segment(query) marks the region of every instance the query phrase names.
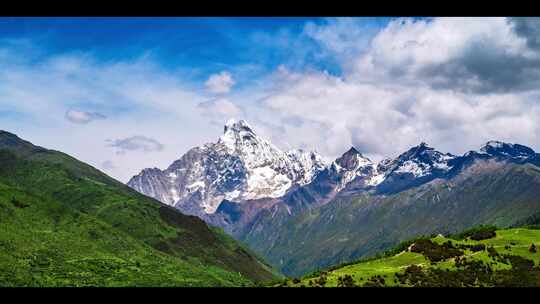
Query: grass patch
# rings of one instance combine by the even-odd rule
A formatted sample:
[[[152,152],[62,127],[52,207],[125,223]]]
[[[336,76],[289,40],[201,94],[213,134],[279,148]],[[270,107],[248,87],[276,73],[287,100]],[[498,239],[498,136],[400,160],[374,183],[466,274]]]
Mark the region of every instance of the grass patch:
[[[495,230],[495,235],[487,238],[490,234],[483,232],[493,230],[482,227],[481,229],[472,229],[452,238],[442,236],[438,236],[427,239],[421,238],[405,242],[396,249],[389,251],[396,253],[391,256],[381,256],[376,259],[349,264],[338,268],[334,267],[296,280],[287,280],[273,286],[294,287],[353,287],[357,286],[366,287],[477,287],[484,286],[488,287],[501,286],[540,287],[540,253],[529,250],[534,243],[536,248],[540,243],[540,229],[516,228]],[[470,236],[481,236],[479,240],[475,240]]]

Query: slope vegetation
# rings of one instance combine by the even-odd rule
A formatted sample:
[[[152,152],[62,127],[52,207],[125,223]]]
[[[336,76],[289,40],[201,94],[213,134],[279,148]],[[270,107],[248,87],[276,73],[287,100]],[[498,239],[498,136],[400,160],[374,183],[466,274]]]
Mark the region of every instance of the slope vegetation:
[[[202,220],[192,216],[186,216],[171,208],[140,194],[97,170],[63,153],[34,146],[12,134],[0,130],[0,259],[0,286],[234,286],[251,285],[255,282],[274,279],[277,274],[250,251],[226,235],[219,229],[207,226]]]
[[[496,230],[489,227],[473,230],[468,233],[446,237],[439,235],[434,237],[420,238],[406,242],[378,258],[350,263],[331,268],[326,271],[315,272],[300,279],[286,280],[279,286],[300,287],[437,287],[540,287],[540,229],[532,227]]]

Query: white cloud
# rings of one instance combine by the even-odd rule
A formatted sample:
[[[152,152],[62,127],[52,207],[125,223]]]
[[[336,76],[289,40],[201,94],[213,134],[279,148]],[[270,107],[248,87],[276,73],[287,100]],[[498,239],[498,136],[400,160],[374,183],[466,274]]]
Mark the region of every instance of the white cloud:
[[[68,110],[65,115],[66,119],[71,122],[81,124],[85,124],[97,119],[104,119],[107,118],[103,115],[99,113],[95,112],[90,112],[75,110]]]
[[[327,18],[323,24],[317,24],[313,22],[307,23],[303,30],[303,34],[314,40],[320,45],[322,52],[319,56],[332,56],[337,57],[338,61],[343,63],[351,59],[350,57],[356,55],[362,51],[368,46],[371,39],[376,32],[377,28],[371,24],[372,18],[361,18],[343,17],[341,18]]]
[[[173,74],[158,67],[151,61],[143,59],[126,62],[100,63],[88,55],[66,55],[47,57],[43,60],[21,59],[28,54],[19,50],[7,52],[6,58],[0,58],[0,112],[7,111],[17,116],[2,116],[2,128],[36,144],[67,153],[98,168],[108,159],[117,167],[106,172],[124,182],[146,167],[166,167],[189,149],[213,140],[219,136],[222,128],[210,124],[207,117],[202,116],[197,105],[208,99],[186,87],[184,80]],[[133,150],[129,153],[119,154],[105,144],[107,139],[125,139],[141,133],[165,146],[162,150],[153,152],[151,157],[142,150]],[[90,113],[107,113],[107,118],[81,125],[72,122],[84,122],[97,116]]]
[[[138,135],[123,139],[107,140],[110,143],[106,146],[118,148],[116,153],[123,154],[128,151],[135,151],[152,152],[159,151],[163,150],[163,145],[155,139],[144,136]]]
[[[272,113],[265,122],[274,125],[275,130],[282,130],[280,136],[276,136],[277,141],[287,141],[287,145],[317,147],[320,152],[332,157],[337,157],[352,145],[376,159],[388,156],[394,156],[423,140],[444,151],[462,153],[469,149],[474,149],[491,138],[518,142],[537,147],[540,140],[538,129],[540,105],[530,103],[531,98],[527,94],[473,95],[461,93],[450,90],[434,90],[428,87],[396,85],[386,83],[374,84],[362,84],[321,73],[304,75],[293,82],[289,82],[264,100],[263,105]]]
[[[540,59],[539,53],[529,48],[525,38],[516,34],[510,21],[505,18],[435,18],[431,20],[414,20],[405,18],[392,21],[374,37],[367,53],[357,57],[352,75],[356,80],[373,82],[390,81],[418,85],[427,84],[435,88],[451,89],[476,93],[503,92],[537,87],[540,79],[539,69]]]
[[[205,83],[206,88],[212,93],[222,94],[223,93],[228,93],[235,84],[235,81],[230,73],[226,71],[223,71],[217,74],[212,74]]]
[[[196,106],[203,112],[201,113],[210,119],[212,123],[219,125],[231,118],[237,118],[242,114],[242,110],[235,104],[228,99],[224,98],[218,98],[202,102]]]
[[[503,18],[436,18],[430,21],[395,20],[377,34],[368,46],[357,53],[350,68],[342,78],[322,72],[308,72],[294,73],[281,66],[276,72],[274,88],[263,100],[262,105],[272,113],[266,123],[274,126],[277,140],[286,141],[287,145],[318,147],[324,154],[335,157],[352,145],[376,159],[386,156],[394,156],[423,140],[444,151],[459,153],[476,148],[487,140],[496,139],[522,143],[538,149],[540,145],[540,105],[535,101],[540,94],[540,89],[532,85],[540,81],[540,68],[536,64],[539,54],[527,47],[527,41],[515,33],[510,22]],[[347,47],[330,30],[318,29],[319,37],[331,48]],[[532,78],[517,83],[506,78],[505,74],[512,74],[519,79],[526,74]],[[329,29],[337,28],[335,24],[330,24]]]

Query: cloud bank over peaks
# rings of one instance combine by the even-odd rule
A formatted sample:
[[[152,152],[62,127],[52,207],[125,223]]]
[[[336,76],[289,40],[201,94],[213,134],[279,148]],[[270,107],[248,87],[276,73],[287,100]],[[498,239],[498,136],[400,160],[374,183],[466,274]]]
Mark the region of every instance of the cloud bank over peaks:
[[[331,75],[323,71],[308,71],[292,72],[282,65],[278,68],[273,79],[276,83],[261,103],[281,125],[275,129],[290,144],[298,146],[317,146],[320,152],[329,156],[337,156],[353,144],[374,160],[385,156],[394,156],[399,152],[425,140],[442,150],[454,153],[462,153],[492,138],[522,142],[533,146],[540,141],[539,126],[540,118],[539,95],[540,67],[538,63],[539,55],[529,42],[532,30],[517,34],[514,21],[503,18],[434,18],[427,20],[397,19],[392,21],[375,35],[368,45],[356,54],[345,74],[341,76]],[[321,40],[327,39],[328,44],[336,43],[336,37],[319,35]]]

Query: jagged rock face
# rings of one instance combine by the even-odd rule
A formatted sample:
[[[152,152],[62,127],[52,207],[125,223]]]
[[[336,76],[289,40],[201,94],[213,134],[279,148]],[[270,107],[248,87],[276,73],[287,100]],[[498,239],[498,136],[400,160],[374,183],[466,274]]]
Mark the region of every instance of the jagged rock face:
[[[186,213],[198,215],[210,214],[215,212],[223,200],[235,202],[241,202],[263,198],[270,198],[281,197],[293,186],[300,186],[310,183],[326,166],[323,160],[317,153],[298,150],[284,152],[256,134],[244,120],[237,121],[231,120],[224,126],[224,133],[216,143],[210,143],[200,147],[193,148],[163,172],[158,169],[146,169],[129,181],[128,185],[141,193],[151,196],[169,205],[173,205]]]
[[[346,187],[351,182],[356,179],[363,179],[369,178],[375,174],[375,167],[373,163],[369,158],[365,157],[353,147],[352,147],[330,166],[330,176],[337,178],[338,184],[334,191],[338,192]]]
[[[341,190],[352,188],[356,190],[367,188],[367,181],[375,174],[375,167],[372,161],[368,158],[364,156],[353,147],[322,170],[315,176],[310,183],[290,191],[281,201],[288,206],[287,214],[296,213],[307,208],[323,205],[335,197]]]
[[[146,195],[154,198],[162,202],[169,204],[173,204],[172,198],[169,194],[169,182],[167,178],[162,174],[162,171],[157,168],[148,168],[143,170],[140,174],[132,178],[130,182],[129,186]]]
[[[211,211],[213,206],[228,196],[234,196],[242,186],[246,179],[245,168],[239,157],[227,154],[211,145],[193,148],[163,171],[156,169],[145,169],[138,175],[134,177],[128,182],[129,186],[142,193],[155,198],[167,204],[179,207],[187,213],[192,214]]]
[[[344,153],[341,157],[336,160],[336,162],[340,167],[350,171],[356,170],[360,168],[371,167],[373,166],[370,160],[362,156],[360,152],[359,152],[352,146],[348,151]]]
[[[326,168],[326,164],[319,154],[312,151],[311,152],[307,152],[301,149],[295,149],[287,152],[288,158],[292,160],[292,169],[293,175],[297,181],[298,185],[305,185],[311,182],[317,175],[320,172]]]

